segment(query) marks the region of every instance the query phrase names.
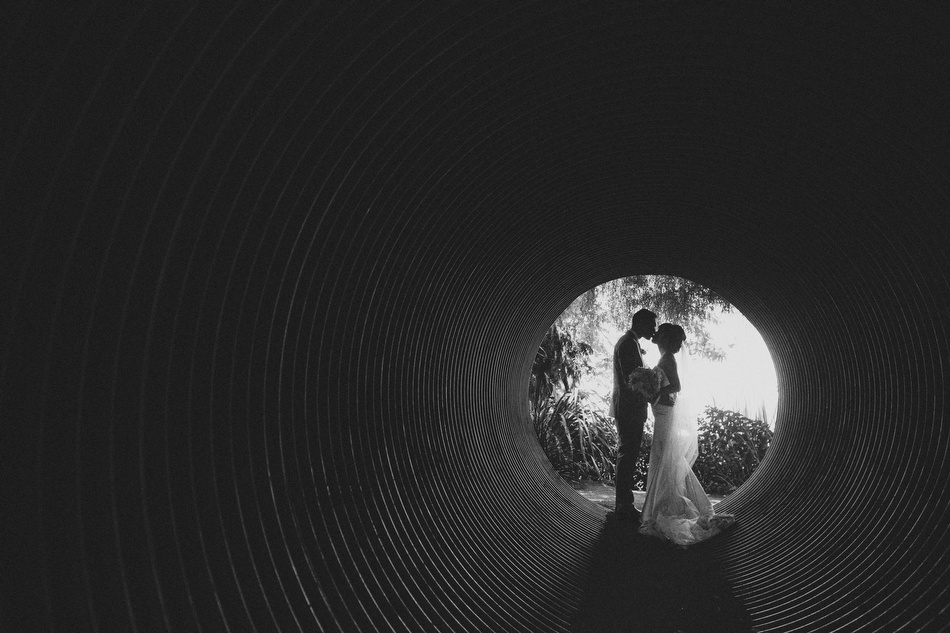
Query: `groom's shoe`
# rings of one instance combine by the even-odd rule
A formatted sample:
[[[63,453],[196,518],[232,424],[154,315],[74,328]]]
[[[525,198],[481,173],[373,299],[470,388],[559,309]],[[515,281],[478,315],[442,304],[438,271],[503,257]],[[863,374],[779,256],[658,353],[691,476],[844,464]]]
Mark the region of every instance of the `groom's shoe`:
[[[635,508],[633,504],[622,504],[624,505],[617,506],[614,512],[614,515],[622,519],[631,521],[640,522],[640,512]]]

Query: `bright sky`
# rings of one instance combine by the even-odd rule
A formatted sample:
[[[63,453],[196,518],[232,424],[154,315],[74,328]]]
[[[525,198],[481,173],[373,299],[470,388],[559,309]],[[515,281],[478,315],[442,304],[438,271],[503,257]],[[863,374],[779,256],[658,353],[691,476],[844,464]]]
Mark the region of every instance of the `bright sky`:
[[[691,359],[690,374],[696,384],[692,387],[706,396],[708,404],[715,404],[720,407],[745,413],[754,418],[764,404],[769,424],[773,429],[777,402],[777,381],[773,361],[761,336],[751,323],[734,308],[730,313],[717,312],[718,323],[708,325],[712,343],[726,351],[725,361],[717,362],[701,359]],[[649,345],[657,355],[655,346]]]
[[[691,385],[684,384],[683,388],[694,392],[700,392],[707,404],[741,412],[755,418],[764,404],[767,413],[769,425],[773,428],[777,403],[777,381],[773,361],[760,334],[739,311],[734,308],[730,313],[714,312],[718,322],[706,324],[713,343],[727,352],[725,360],[718,362],[701,359],[691,359],[689,370]],[[580,387],[603,394],[610,394],[610,376],[602,376],[600,380],[587,380],[581,383]],[[640,341],[646,352],[645,365],[656,366],[659,356],[656,346],[647,341]],[[611,333],[614,343],[623,332],[617,331]]]

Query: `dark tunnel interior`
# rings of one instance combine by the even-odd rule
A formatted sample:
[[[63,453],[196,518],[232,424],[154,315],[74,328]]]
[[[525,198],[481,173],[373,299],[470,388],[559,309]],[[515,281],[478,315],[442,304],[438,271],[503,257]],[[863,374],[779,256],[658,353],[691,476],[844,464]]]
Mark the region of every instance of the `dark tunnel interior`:
[[[950,391],[950,98],[946,15],[911,6],[554,0],[550,2],[76,4],[20,3],[0,15],[2,271],[3,562],[0,626],[4,631],[940,631],[950,629]],[[740,519],[736,529],[691,551],[646,551],[555,474],[534,437],[524,401],[532,359],[547,327],[576,296],[603,281],[634,274],[673,274],[709,286],[739,309],[761,333],[775,362],[780,393],[774,442],[757,473],[721,505]]]

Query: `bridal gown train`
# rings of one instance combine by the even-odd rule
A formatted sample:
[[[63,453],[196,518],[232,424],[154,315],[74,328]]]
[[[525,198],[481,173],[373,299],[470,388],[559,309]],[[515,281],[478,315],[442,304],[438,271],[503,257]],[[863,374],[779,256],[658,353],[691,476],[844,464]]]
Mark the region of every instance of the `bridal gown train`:
[[[654,419],[654,433],[648,469],[646,497],[641,513],[641,533],[669,540],[678,545],[689,545],[711,538],[732,525],[735,519],[732,515],[714,514],[712,504],[692,470],[692,465],[698,456],[696,416],[685,407],[677,410],[682,397],[672,406],[653,404]]]

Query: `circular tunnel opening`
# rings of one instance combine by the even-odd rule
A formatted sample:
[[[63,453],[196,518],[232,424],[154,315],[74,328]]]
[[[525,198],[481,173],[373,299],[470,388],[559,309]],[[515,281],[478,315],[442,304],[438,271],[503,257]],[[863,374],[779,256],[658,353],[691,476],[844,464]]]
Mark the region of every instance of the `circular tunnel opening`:
[[[642,306],[656,313],[658,323],[680,324],[686,332],[684,347],[677,355],[697,425],[699,454],[692,467],[713,504],[723,500],[746,482],[764,458],[774,435],[778,397],[777,380],[773,360],[761,335],[733,304],[707,287],[687,279],[669,275],[638,275],[609,280],[582,293],[554,320],[539,345],[528,382],[528,398],[533,430],[553,469],[583,497],[609,510],[615,509],[618,432],[610,401],[615,388],[614,366],[615,344],[631,327],[631,317]],[[643,506],[654,431],[653,408],[649,406],[637,462],[634,490],[636,508]],[[644,367],[656,367],[661,355],[655,341],[639,338]]]

